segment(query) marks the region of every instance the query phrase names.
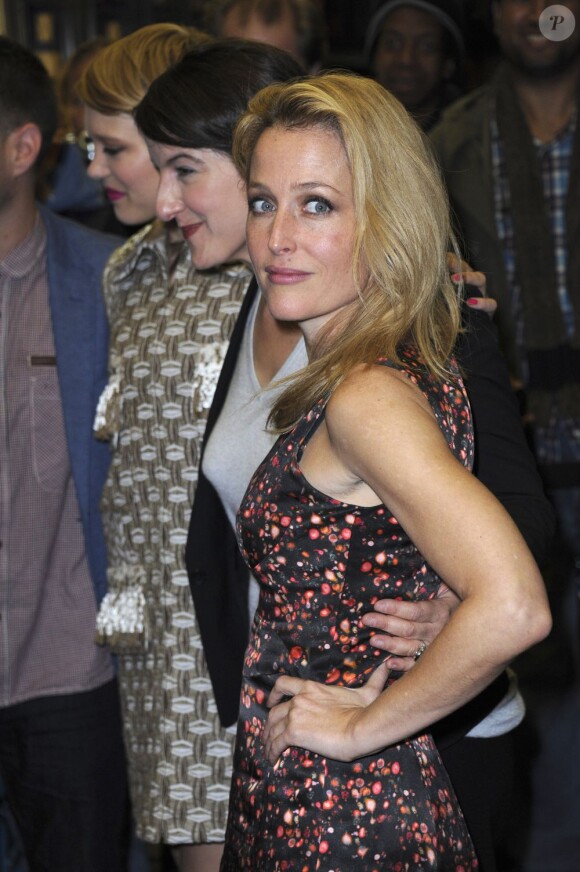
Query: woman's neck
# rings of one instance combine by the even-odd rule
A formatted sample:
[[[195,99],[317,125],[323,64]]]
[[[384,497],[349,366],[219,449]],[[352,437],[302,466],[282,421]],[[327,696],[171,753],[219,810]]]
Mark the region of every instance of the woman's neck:
[[[274,378],[295,348],[302,336],[299,326],[293,322],[281,322],[273,318],[262,296],[259,302],[254,326],[253,341],[253,352],[254,368],[259,382],[262,388],[267,387]]]

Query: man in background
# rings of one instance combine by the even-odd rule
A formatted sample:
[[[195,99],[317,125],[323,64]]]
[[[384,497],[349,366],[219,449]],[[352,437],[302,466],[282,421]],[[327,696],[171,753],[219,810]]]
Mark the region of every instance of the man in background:
[[[550,870],[580,868],[580,833],[576,824],[580,807],[580,768],[577,763],[580,668],[580,131],[578,115],[580,88],[580,0],[568,0],[554,16],[549,0],[493,0],[492,10],[502,61],[490,82],[451,106],[431,135],[445,174],[449,194],[470,263],[487,274],[490,293],[498,302],[497,321],[502,345],[521,403],[530,439],[547,492],[556,510],[557,538],[544,572],[554,618],[554,628],[548,640],[516,664],[532,717],[542,745],[532,776],[535,795],[530,844],[537,849]],[[545,697],[537,696],[540,685]]]
[[[118,240],[105,237],[38,207],[34,198],[38,163],[52,140],[57,121],[55,97],[49,75],[34,54],[8,38],[0,37],[0,430],[0,773],[31,872],[126,872],[127,813],[128,809],[125,765],[118,697],[111,655],[94,644],[96,604],[106,590],[106,560],[98,503],[109,460],[108,449],[92,438],[92,425],[97,399],[107,379],[107,326],[100,293],[101,270]]]
[[[262,41],[287,51],[297,59],[308,73],[314,74],[320,70],[326,54],[326,27],[320,4],[317,0],[210,0],[206,8],[204,28],[215,37],[235,37]]]
[[[395,95],[425,131],[429,130],[438,120],[444,108],[462,95],[458,83],[464,60],[464,18],[461,0],[390,0],[380,4],[369,22],[365,43],[365,52],[370,72],[380,84]]]

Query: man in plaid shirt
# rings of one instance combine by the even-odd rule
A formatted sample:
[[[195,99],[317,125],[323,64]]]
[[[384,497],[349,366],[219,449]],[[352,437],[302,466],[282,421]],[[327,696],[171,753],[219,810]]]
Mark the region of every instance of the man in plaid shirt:
[[[579,584],[580,572],[580,128],[578,110],[580,87],[580,0],[568,0],[554,12],[548,0],[492,0],[492,11],[502,59],[491,82],[452,105],[430,135],[441,162],[468,260],[487,275],[490,293],[498,302],[498,334],[519,396],[529,438],[548,494],[556,511],[558,533],[550,558],[544,568],[554,615],[554,631],[543,653],[557,652],[547,664],[549,678],[577,691],[580,674]]]

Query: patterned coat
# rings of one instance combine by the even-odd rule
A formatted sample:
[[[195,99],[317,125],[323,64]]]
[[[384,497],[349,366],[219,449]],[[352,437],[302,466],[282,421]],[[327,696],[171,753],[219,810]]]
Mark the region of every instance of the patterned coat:
[[[136,234],[111,258],[104,275],[104,291],[111,328],[110,379],[99,406],[95,427],[101,438],[110,438],[112,449],[111,469],[101,498],[109,562],[109,593],[99,616],[100,636],[119,652],[119,673],[133,807],[139,836],[149,842],[181,843],[223,841],[234,735],[220,725],[194,610],[184,562],[184,545],[197,480],[200,451],[207,415],[225,352],[251,274],[247,267],[238,264],[221,270],[198,272],[192,267],[187,245],[169,246],[166,229],[155,223]]]

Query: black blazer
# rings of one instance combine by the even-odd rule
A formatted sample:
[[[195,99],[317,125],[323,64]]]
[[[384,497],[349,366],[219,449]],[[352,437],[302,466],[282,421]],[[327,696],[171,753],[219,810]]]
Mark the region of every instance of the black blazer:
[[[459,339],[457,355],[464,374],[472,410],[475,432],[475,474],[493,492],[513,518],[538,562],[544,559],[554,533],[554,517],[524,435],[516,400],[509,383],[507,368],[499,350],[493,324],[487,315],[466,306],[464,316],[466,331]],[[237,546],[236,537],[216,491],[203,474],[200,468],[186,547],[186,562],[195,608],[220,718],[224,726],[234,723],[238,715],[243,659],[248,639],[248,572]],[[464,735],[500,701],[507,687],[505,674],[473,701],[435,726],[433,733],[441,747]],[[250,309],[257,293],[257,285],[254,279],[247,292],[235,326],[209,414],[204,439],[204,447],[223,406],[235,367]]]
[[[249,571],[238,548],[236,537],[216,490],[202,472],[202,461],[206,444],[224,404],[235,368],[250,310],[258,289],[256,281],[252,279],[236,321],[208,415],[200,459],[197,484],[186,545],[185,560],[203,646],[221,722],[225,727],[236,722],[238,716],[243,660],[249,637],[248,589],[249,585]]]

